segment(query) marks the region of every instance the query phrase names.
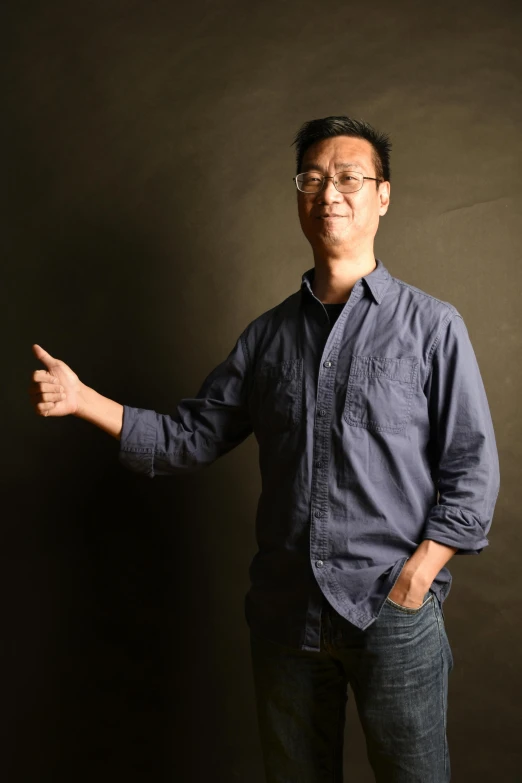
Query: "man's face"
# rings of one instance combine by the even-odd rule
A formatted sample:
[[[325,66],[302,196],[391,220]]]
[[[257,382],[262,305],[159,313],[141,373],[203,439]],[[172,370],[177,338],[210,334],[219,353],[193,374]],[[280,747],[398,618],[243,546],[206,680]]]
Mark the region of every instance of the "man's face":
[[[346,250],[365,250],[369,245],[373,248],[373,239],[378,229],[379,219],[388,210],[390,187],[388,182],[380,183],[377,189],[375,181],[366,180],[359,191],[344,194],[337,191],[332,179],[328,179],[320,193],[308,194],[298,191],[298,212],[302,230],[314,250],[342,252]],[[313,170],[331,176],[342,170],[354,170],[366,176],[376,177],[372,155],[373,149],[370,143],[364,139],[345,136],[339,136],[317,142],[306,150],[301,167],[301,172]]]

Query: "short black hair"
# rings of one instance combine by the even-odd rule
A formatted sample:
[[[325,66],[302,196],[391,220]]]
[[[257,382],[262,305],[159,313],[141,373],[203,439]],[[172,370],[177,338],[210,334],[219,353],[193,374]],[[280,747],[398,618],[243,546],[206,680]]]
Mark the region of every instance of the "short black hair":
[[[325,118],[312,120],[305,122],[298,131],[292,144],[296,144],[296,172],[300,173],[303,158],[306,151],[311,145],[324,139],[342,135],[357,137],[367,140],[373,146],[373,160],[377,177],[385,181],[390,181],[390,162],[391,142],[388,135],[377,130],[365,121],[353,119],[346,116],[330,116]],[[376,183],[377,188],[380,183]]]

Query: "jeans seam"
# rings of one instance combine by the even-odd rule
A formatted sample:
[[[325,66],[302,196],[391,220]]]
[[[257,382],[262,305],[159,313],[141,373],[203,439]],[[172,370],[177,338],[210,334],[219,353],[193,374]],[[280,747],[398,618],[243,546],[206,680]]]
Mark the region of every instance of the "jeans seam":
[[[444,729],[443,746],[444,770],[449,782],[448,748],[447,733],[447,706],[444,682],[444,652],[443,639],[441,629],[441,621],[434,604],[434,610],[436,618],[439,637],[442,674],[443,679],[442,682],[443,685],[441,694]]]

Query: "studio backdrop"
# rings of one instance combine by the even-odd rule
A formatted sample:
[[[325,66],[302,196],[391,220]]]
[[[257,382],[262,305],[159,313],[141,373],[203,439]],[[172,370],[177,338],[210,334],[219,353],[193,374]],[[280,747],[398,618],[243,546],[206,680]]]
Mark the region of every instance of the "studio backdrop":
[[[51,0],[45,3],[12,0],[4,12],[3,160],[9,175],[4,217],[2,298],[4,383],[1,554],[3,622],[0,637],[2,688],[0,773],[4,781],[162,781],[263,783],[244,603],[250,562],[256,551],[254,521],[260,483],[254,437],[198,474],[152,479],[125,470],[118,460],[118,442],[80,419],[37,418],[26,393],[32,371],[41,367],[30,351],[35,342],[70,365],[83,382],[123,404],[174,414],[180,398],[194,395],[209,371],[225,358],[247,323],[298,289],[302,273],[314,264],[297,219],[293,136],[305,120],[339,114],[366,120],[392,137],[391,204],[376,237],[376,253],[393,275],[455,306],[466,321],[488,395],[501,462],[501,489],[487,548],[477,557],[452,558],[453,586],[444,610],[455,663],[450,679],[448,731],[454,781],[520,781],[521,599],[521,300],[521,6],[517,2],[362,3],[294,1],[177,3],[164,0]],[[346,779],[362,783],[372,780],[353,699],[349,703],[345,742]]]

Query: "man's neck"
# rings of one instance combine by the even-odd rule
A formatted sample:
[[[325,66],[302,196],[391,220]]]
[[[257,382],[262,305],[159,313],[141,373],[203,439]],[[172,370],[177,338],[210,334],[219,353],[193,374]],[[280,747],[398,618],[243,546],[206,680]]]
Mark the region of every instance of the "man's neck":
[[[312,288],[314,295],[321,301],[325,303],[341,303],[347,301],[356,282],[376,268],[376,260],[372,252],[371,259],[366,257],[358,262],[338,259],[321,259],[315,258],[315,270]]]

